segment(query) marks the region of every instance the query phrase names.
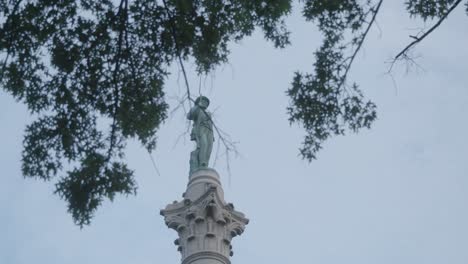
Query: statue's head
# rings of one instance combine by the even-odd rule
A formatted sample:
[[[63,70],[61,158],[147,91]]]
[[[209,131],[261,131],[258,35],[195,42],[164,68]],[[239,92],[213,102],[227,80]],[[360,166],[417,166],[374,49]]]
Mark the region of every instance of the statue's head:
[[[195,104],[199,106],[203,109],[205,109],[209,106],[210,102],[210,101],[207,97],[203,96],[199,96],[195,101]]]

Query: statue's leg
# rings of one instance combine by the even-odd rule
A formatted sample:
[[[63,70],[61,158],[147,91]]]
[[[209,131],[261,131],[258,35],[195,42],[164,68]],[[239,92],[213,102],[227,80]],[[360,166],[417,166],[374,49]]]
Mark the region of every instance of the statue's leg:
[[[205,167],[207,167],[212,149],[212,143],[209,139],[207,135],[202,135],[200,138],[200,149],[199,158],[200,166]]]
[[[200,166],[203,167],[207,167],[207,165],[208,161],[205,159],[206,153],[206,141],[204,136],[201,136],[200,139],[200,147],[199,158]]]
[[[199,154],[199,150],[198,148],[191,152],[190,157],[190,174],[194,171],[199,168],[199,160],[198,162]]]
[[[206,138],[207,143],[206,144],[207,148],[206,146],[206,158],[207,164],[208,166],[208,162],[209,162],[213,147],[213,140],[211,136],[209,135],[207,135]]]

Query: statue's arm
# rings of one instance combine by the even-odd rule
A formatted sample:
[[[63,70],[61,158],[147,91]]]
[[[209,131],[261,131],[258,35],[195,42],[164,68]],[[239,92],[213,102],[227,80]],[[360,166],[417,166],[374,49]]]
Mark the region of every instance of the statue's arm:
[[[190,110],[187,115],[187,119],[192,120],[194,120],[196,118],[196,114],[198,109],[198,106],[196,105],[194,106],[193,106]]]

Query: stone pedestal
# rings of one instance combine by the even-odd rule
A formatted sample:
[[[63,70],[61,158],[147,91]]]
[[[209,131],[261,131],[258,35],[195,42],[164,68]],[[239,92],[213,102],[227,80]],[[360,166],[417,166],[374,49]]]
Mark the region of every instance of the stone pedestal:
[[[165,222],[168,227],[177,231],[179,237],[174,242],[181,254],[182,258],[182,264],[230,264],[229,257],[233,255],[231,243],[232,238],[243,233],[248,221],[244,214],[234,210],[234,206],[230,203],[224,202],[224,194],[218,174],[215,170],[206,168],[197,170],[190,175],[186,192],[183,195],[184,200],[167,205],[165,209],[161,211],[161,215],[164,216]]]

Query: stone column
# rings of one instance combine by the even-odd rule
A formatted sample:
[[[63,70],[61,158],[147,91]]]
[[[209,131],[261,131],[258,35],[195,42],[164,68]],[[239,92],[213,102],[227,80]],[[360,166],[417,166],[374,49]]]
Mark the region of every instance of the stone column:
[[[168,227],[177,231],[179,238],[173,241],[181,255],[182,259],[182,264],[231,264],[229,259],[233,254],[231,243],[232,238],[243,233],[248,221],[244,214],[234,210],[233,204],[224,202],[224,194],[219,177],[218,173],[212,169],[205,168],[194,171],[190,176],[186,192],[183,195],[183,200],[179,202],[175,201],[159,213],[164,216],[165,222]]]

